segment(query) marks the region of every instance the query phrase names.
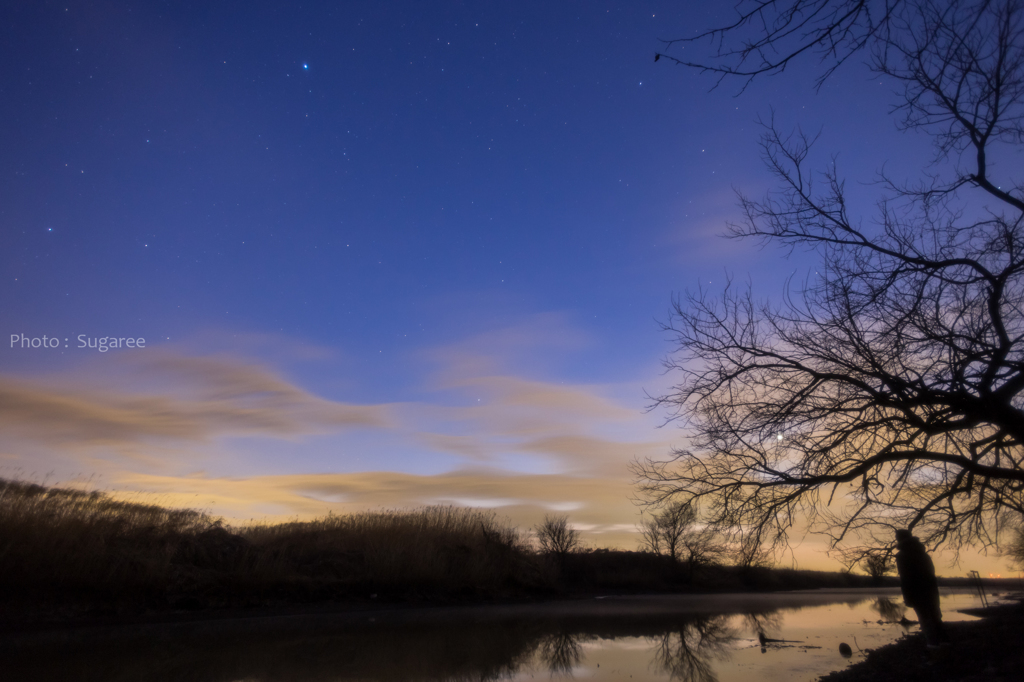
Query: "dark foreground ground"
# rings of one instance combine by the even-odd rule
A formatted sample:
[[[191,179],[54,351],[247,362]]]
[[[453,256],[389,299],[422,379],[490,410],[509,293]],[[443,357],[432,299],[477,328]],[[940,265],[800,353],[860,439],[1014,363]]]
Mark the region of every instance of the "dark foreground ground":
[[[946,648],[937,650],[928,649],[919,633],[872,651],[865,660],[846,669],[820,678],[824,682],[1017,682],[1024,680],[1024,601],[1013,604],[996,606],[964,612],[984,617],[978,621],[947,623],[946,627],[953,643]]]

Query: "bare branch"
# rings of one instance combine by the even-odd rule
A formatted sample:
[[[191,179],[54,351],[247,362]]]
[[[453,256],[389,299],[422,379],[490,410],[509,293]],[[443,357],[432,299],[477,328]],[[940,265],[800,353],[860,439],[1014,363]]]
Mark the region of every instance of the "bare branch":
[[[728,77],[738,77],[744,82],[743,89],[758,76],[783,72],[791,62],[807,54],[817,54],[826,66],[824,73],[815,81],[818,88],[844,62],[887,31],[892,18],[902,7],[904,0],[742,0],[736,5],[737,17],[733,22],[720,27],[700,32],[693,36],[662,41],[664,47],[655,57],[717,75],[716,86]],[[693,60],[669,54],[674,50],[702,45],[710,46],[710,54],[705,57],[695,56]]]
[[[698,37],[720,41],[719,55],[754,64],[748,71],[716,71],[748,77],[781,69],[797,52],[780,49],[786,40],[803,40],[804,49],[827,44],[833,58],[871,41],[874,69],[903,85],[900,126],[932,135],[939,162],[953,169],[948,178],[937,172],[915,187],[885,179],[876,218],[869,222],[852,216],[835,157],[822,173],[807,168],[815,137],[800,130],[783,134],[773,117],[763,122],[762,158],[780,185],[760,199],[739,196],[744,220],[729,227],[731,238],[750,238],[818,254],[819,266],[799,286],[789,282],[781,304],[761,301],[729,284],[719,297],[701,289],[678,300],[665,329],[676,337],[676,350],[666,366],[681,378],[673,390],[653,402],[688,431],[690,445],[665,460],[634,463],[640,494],[654,504],[681,503],[701,511],[701,521],[735,546],[770,549],[785,546],[790,532],[807,524],[830,537],[835,548],[859,542],[863,553],[891,544],[893,528],[912,527],[930,544],[995,546],[1009,519],[1024,515],[1024,188],[992,179],[991,152],[996,146],[1016,152],[1024,141],[1024,3],[1020,0],[907,0],[877,4],[885,13],[868,20],[875,3],[838,0],[762,1],[748,3],[735,24]],[[857,25],[862,42],[823,42],[823,21],[833,28]],[[735,30],[759,27],[758,38],[729,47]],[[780,59],[763,56],[777,47]]]

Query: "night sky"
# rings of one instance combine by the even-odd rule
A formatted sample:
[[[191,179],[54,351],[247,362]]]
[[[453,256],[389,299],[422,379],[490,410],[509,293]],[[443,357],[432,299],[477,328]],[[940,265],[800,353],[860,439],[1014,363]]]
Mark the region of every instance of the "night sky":
[[[932,157],[926,136],[899,133],[891,116],[892,88],[854,59],[816,92],[814,59],[741,89],[654,58],[662,43],[730,20],[732,5],[695,2],[248,2],[7,2],[0,12],[0,277],[0,423],[0,475],[49,482],[71,482],[248,520],[439,503],[487,506],[525,527],[549,513],[567,513],[592,546],[636,547],[629,461],[686,445],[686,432],[645,407],[674,380],[660,370],[672,340],[661,331],[674,295],[703,286],[718,292],[729,277],[765,297],[780,297],[786,277],[813,274],[814,257],[719,237],[728,221],[739,219],[735,190],[758,196],[773,185],[758,156],[758,116],[822,134],[812,161],[821,168],[836,153],[856,210],[870,223],[877,170],[913,178]],[[795,550],[800,566],[834,568],[813,536]],[[145,348],[79,348],[79,338],[145,338]],[[8,338],[59,338],[58,348],[23,348]],[[951,571],[1002,566],[991,557]]]

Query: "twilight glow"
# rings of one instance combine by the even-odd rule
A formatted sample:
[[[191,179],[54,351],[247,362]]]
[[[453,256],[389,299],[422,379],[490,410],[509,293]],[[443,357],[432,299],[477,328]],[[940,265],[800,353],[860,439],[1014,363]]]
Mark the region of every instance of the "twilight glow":
[[[717,236],[738,213],[734,188],[760,195],[772,182],[758,159],[758,115],[821,131],[821,162],[836,152],[853,197],[870,216],[875,171],[914,175],[931,157],[926,139],[897,132],[888,111],[892,93],[858,64],[849,63],[817,94],[812,87],[813,62],[756,83],[741,94],[652,58],[661,38],[677,36],[697,17],[710,27],[729,15],[694,2],[529,2],[438,8],[415,2],[314,3],[300,8],[271,2],[63,6],[27,2],[2,9],[0,114],[8,133],[0,138],[0,311],[0,476],[89,486],[166,504],[199,507],[233,519],[306,517],[337,511],[447,504],[492,508],[525,528],[551,513],[566,513],[592,546],[635,547],[639,513],[627,467],[634,458],[661,457],[686,443],[686,432],[645,407],[674,380],[660,371],[671,348],[661,330],[674,292],[750,280],[760,295],[778,297],[788,275],[805,276],[814,260]],[[809,536],[786,558],[805,568],[836,568],[820,538]],[[1002,558],[964,553],[957,568],[937,557],[940,572],[1008,572]]]

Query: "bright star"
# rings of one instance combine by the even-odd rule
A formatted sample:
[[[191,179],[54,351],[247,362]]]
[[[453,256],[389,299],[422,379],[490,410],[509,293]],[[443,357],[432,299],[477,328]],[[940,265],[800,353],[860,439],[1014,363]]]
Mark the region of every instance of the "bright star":
[[[306,70],[309,68],[307,63],[304,63],[303,65],[303,69]]]

